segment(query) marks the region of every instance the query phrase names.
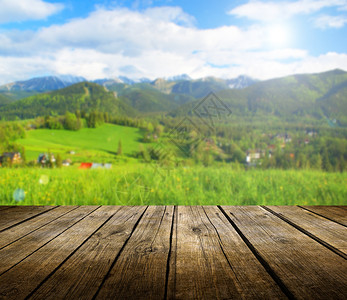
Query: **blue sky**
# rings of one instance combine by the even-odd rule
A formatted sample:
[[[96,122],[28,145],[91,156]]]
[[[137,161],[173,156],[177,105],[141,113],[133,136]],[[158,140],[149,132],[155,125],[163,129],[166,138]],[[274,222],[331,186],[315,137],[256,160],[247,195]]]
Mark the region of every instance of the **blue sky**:
[[[101,0],[91,1],[65,0],[0,0],[0,84],[37,76],[70,74],[91,79],[125,76],[132,78],[147,77],[151,79],[186,74],[194,78],[213,76],[225,78],[233,78],[243,74],[260,79],[267,79],[300,73],[316,73],[338,68],[347,70],[347,0],[306,0],[284,1],[240,0],[232,1],[220,0],[216,1],[150,0]]]

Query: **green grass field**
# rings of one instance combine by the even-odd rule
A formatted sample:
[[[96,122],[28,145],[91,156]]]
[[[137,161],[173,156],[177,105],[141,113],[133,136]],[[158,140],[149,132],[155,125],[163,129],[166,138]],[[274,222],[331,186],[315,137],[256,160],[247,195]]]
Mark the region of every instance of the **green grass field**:
[[[152,166],[144,164],[117,166],[110,170],[80,170],[71,168],[55,169],[0,169],[0,205],[135,205],[283,205],[346,205],[347,193],[347,173],[327,173],[316,171],[303,171],[261,170],[241,171],[231,170],[228,166],[207,168],[198,166],[189,168],[181,167],[168,171],[164,169],[156,170]]]
[[[101,162],[113,160],[117,151],[119,140],[121,140],[124,155],[130,155],[139,150],[140,142],[143,136],[139,128],[134,128],[109,124],[105,124],[97,129],[86,128],[76,131],[57,130],[41,129],[28,131],[25,139],[18,140],[19,144],[25,147],[26,151],[26,158],[28,161],[37,159],[40,153],[44,153],[49,151],[55,154],[60,153],[64,159],[69,158],[75,161],[81,161],[93,159],[97,162]],[[76,155],[69,155],[68,151],[75,151]]]

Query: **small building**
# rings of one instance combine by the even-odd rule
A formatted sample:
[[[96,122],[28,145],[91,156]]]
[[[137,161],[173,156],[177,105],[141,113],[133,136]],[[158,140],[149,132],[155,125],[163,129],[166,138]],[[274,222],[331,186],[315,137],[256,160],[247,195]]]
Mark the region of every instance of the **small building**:
[[[43,166],[46,164],[47,160],[47,155],[42,153],[41,153],[38,158],[37,162]]]
[[[246,154],[246,163],[248,163],[249,164],[258,160],[263,156],[264,156],[264,151],[260,150],[248,150]]]
[[[289,134],[285,133],[281,133],[276,135],[277,140],[278,140],[283,143],[290,143],[292,140],[291,136]]]
[[[96,169],[100,168],[105,169],[110,169],[112,168],[112,164],[108,163],[92,163],[91,169]]]
[[[72,162],[70,159],[67,159],[62,161],[62,166],[70,166]]]
[[[93,164],[94,163],[86,163],[82,162],[79,167],[79,169],[91,169],[91,168]]]
[[[110,169],[112,168],[112,164],[108,163],[105,164],[101,163],[81,163],[80,167],[78,168],[81,169]]]
[[[104,168],[107,169],[111,169],[112,168],[112,164],[110,163],[106,163],[105,165],[104,163]]]
[[[312,130],[306,130],[306,134],[311,137],[315,137],[317,134],[318,133]]]
[[[43,167],[50,165],[51,167],[56,161],[56,159],[54,155],[53,154],[41,153],[38,157],[37,162]]]
[[[2,165],[6,162],[8,162],[12,164],[18,164],[22,162],[21,154],[18,152],[4,152],[0,158],[0,165]]]

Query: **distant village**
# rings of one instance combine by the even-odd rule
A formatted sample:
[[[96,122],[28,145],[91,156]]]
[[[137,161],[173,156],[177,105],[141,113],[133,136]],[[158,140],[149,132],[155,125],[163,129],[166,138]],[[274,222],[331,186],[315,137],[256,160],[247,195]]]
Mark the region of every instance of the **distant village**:
[[[284,149],[286,145],[292,142],[292,138],[290,134],[286,133],[280,133],[273,135],[266,135],[277,144],[269,144],[266,149],[248,149],[245,153],[246,155],[244,161],[245,166],[250,166],[255,167],[266,157],[271,158],[277,148]],[[64,167],[70,167],[73,163],[71,159],[58,160],[52,153],[41,153],[34,164],[43,168]],[[23,160],[20,152],[5,152],[0,155],[0,167],[13,166],[20,165]],[[84,162],[79,162],[79,169],[112,169],[112,163]],[[213,139],[205,138],[205,150],[214,149],[223,152],[221,149],[222,144],[214,141]],[[300,141],[306,145],[310,143],[310,139],[318,134],[314,131],[305,131],[306,138]],[[158,135],[148,135],[145,137],[149,140],[156,141],[158,140]],[[77,154],[72,150],[67,152],[70,156]],[[290,156],[293,160],[295,157],[294,153],[289,153]]]
[[[72,159],[66,159],[59,162],[53,154],[49,153],[41,153],[38,157],[36,162],[36,166],[39,166],[43,168],[47,168],[60,167],[60,166],[65,167],[72,165]],[[19,165],[23,162],[22,157],[20,152],[4,152],[0,157],[0,166],[7,167]],[[83,162],[79,164],[79,169],[111,169],[113,164],[109,163],[84,162]],[[73,151],[69,151],[69,154],[73,155],[76,153]]]

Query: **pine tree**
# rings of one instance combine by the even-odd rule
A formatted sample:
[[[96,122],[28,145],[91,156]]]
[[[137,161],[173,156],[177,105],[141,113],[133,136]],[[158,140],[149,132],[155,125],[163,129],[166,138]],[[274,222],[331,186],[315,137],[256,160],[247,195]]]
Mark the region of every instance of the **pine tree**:
[[[118,145],[117,155],[122,155],[122,143],[120,139]]]
[[[57,168],[61,168],[62,166],[62,159],[60,154],[58,154],[56,158],[56,166]]]

